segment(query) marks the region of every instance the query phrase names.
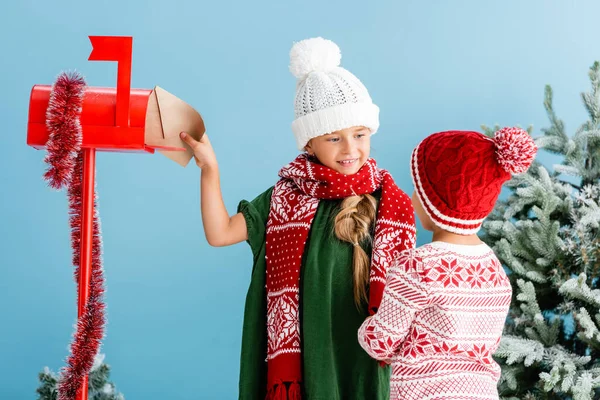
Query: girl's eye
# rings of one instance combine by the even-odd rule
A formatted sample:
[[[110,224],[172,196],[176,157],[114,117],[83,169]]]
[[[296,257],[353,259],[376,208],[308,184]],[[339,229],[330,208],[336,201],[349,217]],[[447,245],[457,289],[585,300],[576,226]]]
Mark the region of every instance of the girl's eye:
[[[356,135],[358,137],[356,138],[361,138],[365,136],[365,134],[364,133],[361,133]]]
[[[335,142],[339,141],[339,138],[331,138],[327,140],[330,142]]]

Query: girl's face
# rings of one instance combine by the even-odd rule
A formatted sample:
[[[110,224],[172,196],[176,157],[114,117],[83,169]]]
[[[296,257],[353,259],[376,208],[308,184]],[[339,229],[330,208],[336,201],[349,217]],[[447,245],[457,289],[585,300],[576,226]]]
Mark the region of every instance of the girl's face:
[[[357,126],[337,131],[311,139],[305,147],[306,151],[311,155],[316,156],[320,163],[336,171],[345,175],[351,175],[356,173],[362,167],[369,157],[370,151],[370,138],[371,134],[370,129],[362,126]]]
[[[412,201],[413,207],[424,229],[428,231],[434,231],[435,226],[431,219],[427,214],[424,209],[415,191],[413,191],[411,199]]]

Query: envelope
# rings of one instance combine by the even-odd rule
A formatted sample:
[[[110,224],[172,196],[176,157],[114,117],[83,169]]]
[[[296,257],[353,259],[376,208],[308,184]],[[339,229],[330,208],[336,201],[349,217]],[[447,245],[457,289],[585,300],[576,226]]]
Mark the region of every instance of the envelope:
[[[147,146],[156,148],[159,152],[185,168],[193,156],[191,148],[180,139],[179,132],[185,132],[198,141],[205,133],[204,122],[200,114],[188,104],[159,86],[155,86],[149,97],[146,115],[145,142]]]

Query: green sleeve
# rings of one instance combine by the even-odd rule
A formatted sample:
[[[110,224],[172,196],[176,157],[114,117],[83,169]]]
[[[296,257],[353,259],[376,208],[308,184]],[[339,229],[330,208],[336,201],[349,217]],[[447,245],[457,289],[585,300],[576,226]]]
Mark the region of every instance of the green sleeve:
[[[269,214],[271,197],[273,186],[250,202],[243,200],[238,204],[238,212],[243,214],[246,222],[248,237],[247,241],[251,248],[254,256],[256,257],[260,251],[261,247],[265,241],[267,219]]]

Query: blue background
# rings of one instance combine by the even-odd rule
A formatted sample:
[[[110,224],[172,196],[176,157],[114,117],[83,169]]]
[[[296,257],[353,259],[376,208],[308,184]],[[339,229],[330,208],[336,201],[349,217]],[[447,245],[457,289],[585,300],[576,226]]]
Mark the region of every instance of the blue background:
[[[425,135],[445,129],[479,129],[480,124],[534,125],[536,134],[548,124],[542,104],[544,84],[553,84],[557,112],[571,133],[586,117],[578,93],[589,88],[587,70],[600,56],[598,20],[600,3],[589,1],[375,1],[214,1],[208,2],[107,0],[100,2],[19,0],[4,4],[0,29],[0,70],[2,138],[0,166],[0,399],[34,399],[38,372],[46,365],[56,370],[63,365],[76,316],[76,295],[72,274],[66,194],[49,189],[42,179],[44,153],[25,146],[29,93],[33,84],[51,84],[60,70],[81,70],[91,86],[115,86],[116,64],[86,61],[91,49],[87,35],[134,35],[132,85],[146,89],[158,84],[201,111],[220,163],[225,204],[233,214],[240,199],[251,199],[275,182],[278,169],[297,154],[291,129],[295,80],[288,70],[288,53],[293,41],[320,35],[336,42],[342,48],[342,64],[362,80],[381,109],[381,130],[372,140],[373,155],[407,193],[412,192],[408,166],[410,151]],[[103,233],[109,322],[102,350],[112,368],[112,379],[127,399],[236,399],[242,317],[251,264],[251,252],[245,243],[226,248],[209,248],[204,238],[199,211],[199,171],[192,162],[185,170],[161,155],[98,153],[97,184]],[[428,233],[420,234],[419,245],[431,239]],[[554,160],[542,154],[540,159],[548,164]]]

